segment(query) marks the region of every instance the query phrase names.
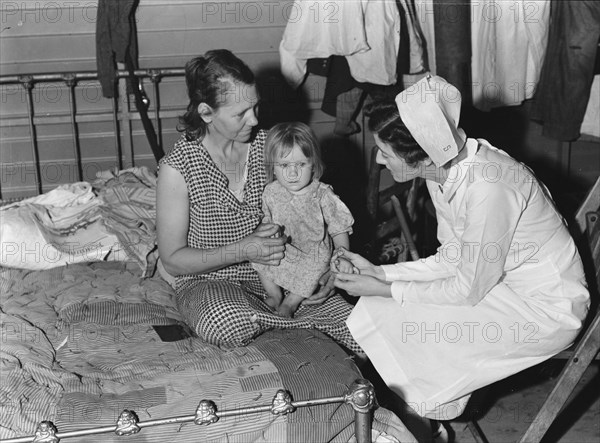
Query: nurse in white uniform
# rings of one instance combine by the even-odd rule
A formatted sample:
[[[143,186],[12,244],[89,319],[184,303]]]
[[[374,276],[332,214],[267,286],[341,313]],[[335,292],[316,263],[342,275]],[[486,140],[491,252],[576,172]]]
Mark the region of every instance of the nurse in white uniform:
[[[448,420],[461,415],[471,392],[546,360],[572,344],[588,311],[589,297],[581,261],[574,243],[547,190],[529,169],[486,141],[468,138],[458,126],[461,100],[458,90],[441,78],[428,76],[390,101],[375,101],[368,110],[369,126],[375,135],[378,152],[376,161],[388,168],[396,181],[403,182],[418,177],[424,178],[436,210],[440,246],[436,254],[419,261],[377,266],[351,251],[343,254],[354,263],[355,274],[337,274],[334,285],[360,298],[347,322],[350,330],[388,386],[421,416],[438,420]]]

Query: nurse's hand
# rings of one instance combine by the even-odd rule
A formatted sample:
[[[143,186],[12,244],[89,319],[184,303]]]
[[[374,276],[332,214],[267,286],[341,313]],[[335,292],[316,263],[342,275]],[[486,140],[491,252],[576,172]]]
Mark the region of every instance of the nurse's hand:
[[[334,284],[334,280],[335,278],[333,273],[328,271],[323,274],[319,280],[318,290],[312,295],[301,303],[304,305],[317,305],[323,303],[335,293]]]
[[[335,276],[334,286],[345,291],[352,296],[374,296],[391,297],[391,282],[386,282],[370,275],[351,273],[353,274],[337,273]]]
[[[362,275],[371,276],[381,280],[385,280],[385,274],[383,270],[380,266],[376,266],[358,254],[354,253],[343,248],[339,248],[336,252],[332,260],[334,260],[339,257],[342,257],[349,261],[355,269],[355,273],[359,273]]]

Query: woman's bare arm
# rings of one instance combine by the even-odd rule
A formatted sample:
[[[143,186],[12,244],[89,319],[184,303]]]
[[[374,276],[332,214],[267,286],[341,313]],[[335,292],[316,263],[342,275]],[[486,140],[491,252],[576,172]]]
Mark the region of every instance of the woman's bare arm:
[[[260,225],[253,233],[237,242],[217,248],[205,249],[189,248],[187,241],[189,226],[189,199],[187,186],[183,177],[178,171],[169,165],[163,164],[160,169],[157,188],[157,239],[160,256],[166,271],[173,275],[197,274],[208,273],[239,262],[250,261],[266,264],[278,264],[284,254],[285,237],[281,238],[271,238],[279,229],[278,225],[266,224]]]

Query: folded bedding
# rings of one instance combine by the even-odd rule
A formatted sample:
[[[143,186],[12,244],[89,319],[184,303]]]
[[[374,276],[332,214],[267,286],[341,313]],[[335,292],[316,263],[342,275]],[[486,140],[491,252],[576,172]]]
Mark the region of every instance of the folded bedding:
[[[143,277],[152,275],[156,266],[155,207],[156,175],[145,167],[122,170],[99,172],[94,182],[80,182],[62,185],[44,194],[0,207],[0,266],[35,270],[52,268],[74,263],[101,261],[133,261],[140,267]]]

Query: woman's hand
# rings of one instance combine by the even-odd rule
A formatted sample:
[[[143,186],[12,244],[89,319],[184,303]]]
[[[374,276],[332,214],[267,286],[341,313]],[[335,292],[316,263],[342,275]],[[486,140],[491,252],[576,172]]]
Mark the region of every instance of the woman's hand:
[[[335,275],[332,272],[328,271],[323,274],[319,280],[319,289],[311,296],[303,301],[302,304],[307,305],[315,305],[324,303],[325,301],[335,293],[334,286]]]
[[[358,273],[362,275],[371,276],[381,280],[385,280],[385,274],[383,270],[380,266],[376,266],[358,254],[351,252],[344,248],[340,248],[334,255],[332,261],[340,257],[342,257],[349,261]]]
[[[376,296],[391,297],[391,283],[366,274],[347,273],[339,273],[335,275],[335,280],[334,284],[336,287],[345,291],[352,296]]]
[[[241,254],[244,259],[251,262],[267,265],[278,265],[284,256],[285,246],[287,239],[286,235],[281,235],[281,226],[271,223],[262,223],[250,235],[246,237],[240,242]]]

